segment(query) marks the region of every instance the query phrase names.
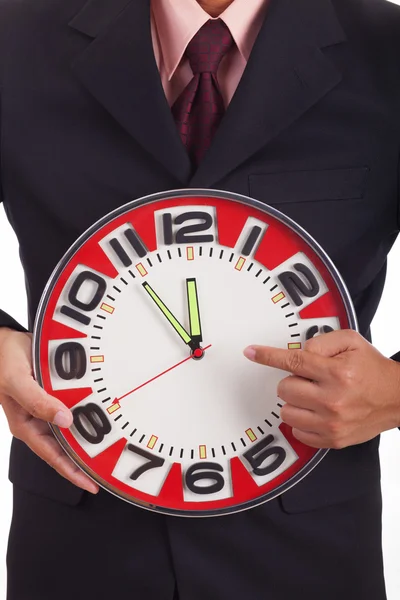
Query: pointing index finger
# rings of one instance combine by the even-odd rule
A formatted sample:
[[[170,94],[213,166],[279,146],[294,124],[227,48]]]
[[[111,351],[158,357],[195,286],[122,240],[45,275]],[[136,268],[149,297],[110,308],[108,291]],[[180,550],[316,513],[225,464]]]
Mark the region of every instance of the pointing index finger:
[[[250,360],[259,364],[279,369],[310,380],[317,381],[321,381],[327,372],[329,359],[304,350],[289,350],[265,346],[250,346],[244,350],[244,355]]]

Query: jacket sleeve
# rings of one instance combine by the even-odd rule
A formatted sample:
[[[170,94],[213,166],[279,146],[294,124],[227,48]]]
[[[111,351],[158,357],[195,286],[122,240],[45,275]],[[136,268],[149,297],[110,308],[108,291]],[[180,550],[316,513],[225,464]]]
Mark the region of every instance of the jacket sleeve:
[[[5,312],[0,309],[0,328],[5,327],[21,332],[26,332],[29,331],[25,328],[15,320],[12,316]]]
[[[396,227],[397,235],[400,231],[400,152],[399,150],[398,157],[397,180],[397,187],[398,191],[397,198],[397,225]],[[391,358],[393,360],[397,362],[400,362],[400,351],[396,352]],[[400,103],[400,92],[399,90],[398,99]],[[399,133],[400,131],[400,122],[398,125]]]
[[[28,331],[21,325],[11,316],[9,315],[0,308],[0,327],[6,327],[22,332]],[[2,183],[2,175],[1,146],[1,138],[2,116],[2,110],[1,112],[2,104],[2,76],[1,69],[2,65],[0,59],[0,204],[4,198]],[[6,257],[0,255],[0,261],[6,260]],[[4,282],[0,282],[0,289],[4,286]],[[1,34],[1,28],[0,30],[0,36]],[[0,48],[1,50],[1,43]],[[1,237],[1,230],[0,235]]]
[[[0,327],[6,327],[22,332],[28,331],[21,325],[10,315],[5,312],[0,308]],[[2,179],[1,177],[2,173],[0,169],[0,203],[2,200],[2,196],[3,192],[2,187]],[[0,90],[0,129],[1,127],[1,88]],[[6,257],[0,254],[0,261],[6,260]],[[0,289],[4,286],[4,282],[0,282]],[[1,147],[0,149],[0,166],[1,164]],[[1,128],[0,133],[1,135]],[[0,235],[1,237],[1,230]]]

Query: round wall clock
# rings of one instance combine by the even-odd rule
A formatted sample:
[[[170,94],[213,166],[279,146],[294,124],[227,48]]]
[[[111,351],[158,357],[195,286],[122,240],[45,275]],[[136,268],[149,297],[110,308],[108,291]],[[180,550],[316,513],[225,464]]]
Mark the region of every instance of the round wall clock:
[[[298,442],[280,418],[281,401],[277,396],[277,384],[287,373],[253,364],[243,356],[243,348],[254,343],[300,350],[308,338],[342,328],[356,328],[356,319],[348,292],[335,268],[316,242],[289,218],[262,203],[233,193],[204,190],[182,190],[146,197],[119,208],[96,223],[74,244],[52,274],[39,307],[34,334],[34,371],[39,384],[73,410],[74,423],[70,430],[51,429],[67,453],[84,471],[109,492],[136,505],[166,514],[185,516],[213,516],[254,507],[282,493],[305,477],[323,458],[327,450],[315,450]]]

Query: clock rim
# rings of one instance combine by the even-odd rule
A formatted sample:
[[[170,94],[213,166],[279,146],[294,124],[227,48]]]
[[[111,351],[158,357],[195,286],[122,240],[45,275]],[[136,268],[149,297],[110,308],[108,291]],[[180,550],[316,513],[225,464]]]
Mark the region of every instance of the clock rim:
[[[339,271],[332,260],[319,243],[298,223],[274,207],[249,196],[223,190],[202,188],[182,188],[147,195],[131,201],[113,210],[99,219],[80,235],[63,256],[53,270],[44,289],[37,310],[33,330],[32,354],[33,370],[36,381],[43,389],[43,382],[40,361],[40,345],[42,328],[49,300],[61,274],[80,248],[101,228],[115,219],[141,206],[165,200],[172,200],[186,197],[191,198],[210,198],[223,199],[247,205],[275,218],[297,234],[315,253],[329,272],[341,296],[350,328],[359,332],[356,313],[349,291]],[[191,518],[215,517],[242,512],[266,503],[288,491],[309,475],[328,453],[330,449],[319,449],[313,457],[291,478],[276,488],[254,499],[229,507],[201,511],[191,510],[172,509],[135,499],[107,482],[90,468],[71,447],[58,427],[49,422],[50,429],[65,452],[76,465],[99,486],[116,497],[130,504],[158,514]]]

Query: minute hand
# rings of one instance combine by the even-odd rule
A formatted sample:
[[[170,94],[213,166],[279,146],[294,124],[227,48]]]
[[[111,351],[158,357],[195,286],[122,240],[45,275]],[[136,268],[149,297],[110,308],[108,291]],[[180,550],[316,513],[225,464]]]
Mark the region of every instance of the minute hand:
[[[143,287],[161,311],[171,325],[181,338],[193,351],[199,348],[199,344],[195,342],[186,330],[176,318],[157,294],[153,289],[147,282],[143,282]]]

